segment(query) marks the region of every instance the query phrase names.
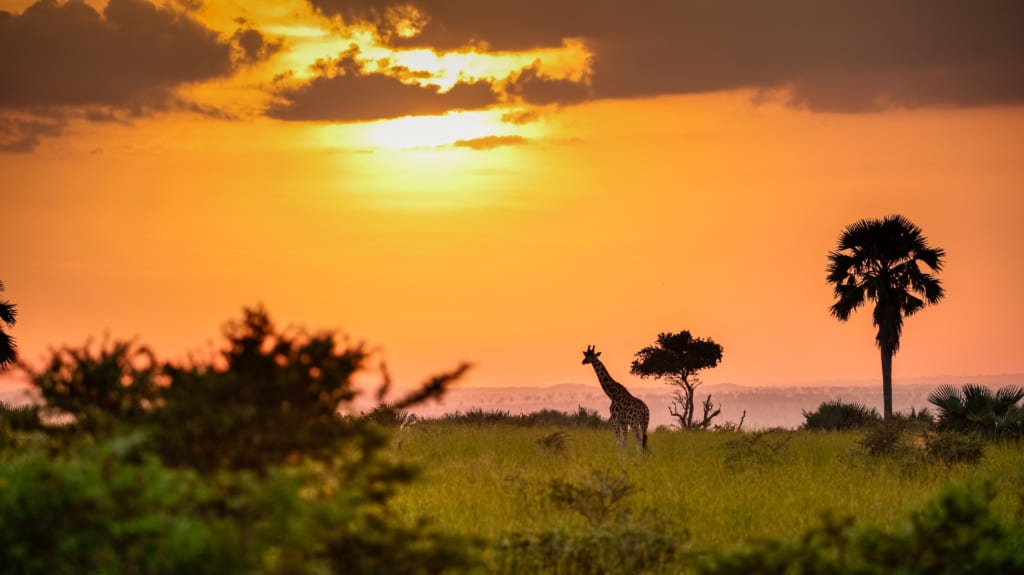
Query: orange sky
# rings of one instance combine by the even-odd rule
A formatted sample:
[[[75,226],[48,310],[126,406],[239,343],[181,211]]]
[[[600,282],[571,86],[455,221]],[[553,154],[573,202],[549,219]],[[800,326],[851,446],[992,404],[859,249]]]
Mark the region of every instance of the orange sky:
[[[398,382],[411,384],[466,359],[476,364],[464,385],[542,385],[593,380],[579,360],[586,345],[596,344],[613,375],[629,385],[628,361],[661,331],[688,330],[724,345],[724,360],[704,381],[758,385],[877,378],[880,368],[869,312],[860,311],[845,325],[829,317],[825,261],[843,227],[860,218],[903,213],[946,251],[946,300],[908,320],[894,370],[896,381],[917,376],[1024,373],[1021,339],[1024,226],[1024,47],[1003,29],[1020,30],[1021,11],[1016,3],[949,3],[954,16],[882,14],[892,25],[857,27],[891,3],[833,3],[830,15],[801,0],[782,2],[793,9],[759,32],[760,12],[734,23],[705,0],[651,2],[650,14],[600,13],[566,25],[554,7],[548,20],[535,16],[547,3],[528,1],[504,24],[471,9],[452,13],[438,0],[423,0],[414,11],[381,1],[208,2],[196,13],[171,2],[158,9],[140,0],[63,4],[0,0],[0,113],[0,162],[4,246],[0,276],[20,315],[12,331],[24,359],[35,362],[53,345],[82,343],[90,336],[138,337],[168,359],[203,350],[242,306],[264,303],[278,323],[337,329],[380,348]],[[802,37],[811,18],[821,26]],[[165,45],[150,44],[164,29]]]

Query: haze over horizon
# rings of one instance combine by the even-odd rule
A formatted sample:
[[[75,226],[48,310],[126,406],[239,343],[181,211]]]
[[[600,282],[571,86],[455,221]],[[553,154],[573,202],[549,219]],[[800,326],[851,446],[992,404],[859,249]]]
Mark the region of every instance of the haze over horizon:
[[[261,303],[281,326],[339,330],[379,351],[397,382],[410,386],[465,359],[475,365],[461,385],[474,387],[593,382],[579,352],[595,344],[615,377],[647,386],[627,373],[632,355],[664,331],[688,330],[725,346],[722,365],[701,374],[707,384],[778,385],[803,381],[881,381],[870,308],[841,323],[828,315],[833,293],[824,278],[828,255],[843,228],[859,219],[902,213],[948,254],[940,276],[947,297],[907,320],[894,366],[895,383],[921,377],[1021,375],[1024,187],[1024,4],[1013,1],[856,1],[658,0],[640,5],[612,2],[313,0],[264,1],[0,0],[0,163],[5,246],[0,277],[20,316],[11,331],[24,361],[39,362],[51,346],[83,344],[90,337],[136,338],[167,360],[219,348],[219,326]]]

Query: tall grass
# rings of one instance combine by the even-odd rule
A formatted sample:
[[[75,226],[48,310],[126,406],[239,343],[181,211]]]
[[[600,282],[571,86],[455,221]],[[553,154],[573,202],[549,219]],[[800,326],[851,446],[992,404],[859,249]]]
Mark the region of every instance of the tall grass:
[[[994,508],[1006,521],[1015,521],[1023,502],[1014,495],[1024,489],[1024,454],[1013,444],[987,445],[984,459],[977,465],[921,465],[909,467],[902,462],[868,456],[859,444],[860,434],[853,432],[826,433],[777,431],[754,434],[731,432],[654,432],[650,438],[651,454],[640,458],[631,449],[618,454],[612,433],[606,429],[525,428],[502,425],[475,427],[434,422],[404,430],[400,455],[423,468],[423,478],[397,496],[395,509],[410,516],[431,516],[446,530],[498,542],[516,534],[556,530],[584,530],[584,519],[551,502],[548,489],[553,482],[585,482],[597,469],[627,476],[637,489],[624,502],[647,526],[687,542],[693,553],[741,546],[762,538],[797,537],[829,512],[890,529],[937,494],[946,483],[991,481],[999,494]],[[556,431],[564,431],[564,449],[545,449],[537,440]]]

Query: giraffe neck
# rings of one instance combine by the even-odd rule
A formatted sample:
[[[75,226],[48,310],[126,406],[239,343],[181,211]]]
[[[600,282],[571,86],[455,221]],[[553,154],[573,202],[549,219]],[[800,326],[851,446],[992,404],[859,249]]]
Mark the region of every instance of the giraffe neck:
[[[631,396],[627,389],[613,379],[601,361],[595,359],[592,364],[600,384],[604,392],[613,402],[625,397]]]

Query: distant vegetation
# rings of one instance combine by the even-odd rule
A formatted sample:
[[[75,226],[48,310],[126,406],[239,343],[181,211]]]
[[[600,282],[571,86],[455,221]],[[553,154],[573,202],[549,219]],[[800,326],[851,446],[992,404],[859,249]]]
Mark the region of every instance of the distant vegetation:
[[[802,429],[815,430],[834,431],[861,428],[869,424],[880,422],[881,418],[875,409],[871,409],[859,404],[837,400],[823,402],[816,410],[811,412],[803,411],[805,422]]]
[[[576,412],[568,413],[550,409],[545,409],[525,414],[511,414],[510,412],[498,410],[486,411],[478,408],[444,415],[440,420],[444,422],[457,424],[472,425],[504,424],[525,427],[553,427],[576,428],[610,428],[609,422],[596,411],[580,406]]]

